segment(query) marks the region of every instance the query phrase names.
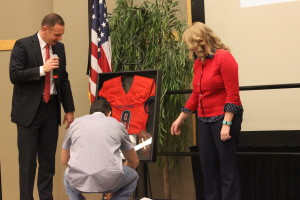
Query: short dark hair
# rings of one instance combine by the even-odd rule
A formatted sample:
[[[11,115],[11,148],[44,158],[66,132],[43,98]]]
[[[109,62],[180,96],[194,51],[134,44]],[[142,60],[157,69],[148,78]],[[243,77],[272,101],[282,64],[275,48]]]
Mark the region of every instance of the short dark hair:
[[[65,23],[64,22],[63,18],[59,15],[55,13],[51,13],[47,15],[43,18],[41,26],[45,26],[52,27],[56,25],[57,24],[62,25],[60,26],[64,26]]]
[[[112,109],[108,101],[104,98],[100,98],[100,99],[93,102],[90,108],[90,114],[92,114],[96,112],[101,112],[105,114],[106,115],[108,115],[109,112],[113,110]]]

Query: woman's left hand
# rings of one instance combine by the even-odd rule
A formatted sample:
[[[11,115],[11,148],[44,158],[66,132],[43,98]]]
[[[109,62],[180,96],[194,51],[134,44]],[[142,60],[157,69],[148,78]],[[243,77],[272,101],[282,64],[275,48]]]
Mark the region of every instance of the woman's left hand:
[[[220,135],[221,137],[222,142],[223,141],[227,141],[227,140],[231,139],[231,137],[229,133],[230,133],[230,126],[228,125],[223,125],[221,131]]]

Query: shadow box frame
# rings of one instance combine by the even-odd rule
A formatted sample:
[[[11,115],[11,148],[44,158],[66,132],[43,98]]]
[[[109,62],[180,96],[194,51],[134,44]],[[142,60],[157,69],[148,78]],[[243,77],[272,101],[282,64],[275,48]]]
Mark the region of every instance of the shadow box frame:
[[[99,98],[98,94],[102,87],[104,82],[106,81],[120,76],[125,77],[133,77],[136,75],[140,76],[154,79],[156,84],[155,93],[154,103],[151,103],[149,112],[150,111],[148,119],[146,126],[146,131],[151,134],[152,140],[152,144],[150,145],[151,149],[150,152],[150,156],[147,156],[143,155],[142,151],[138,150],[137,153],[140,161],[145,161],[156,162],[157,152],[157,144],[159,127],[160,107],[161,94],[162,76],[162,70],[157,69],[155,70],[148,70],[126,71],[118,72],[100,73],[98,74],[97,91],[97,101],[100,97]]]

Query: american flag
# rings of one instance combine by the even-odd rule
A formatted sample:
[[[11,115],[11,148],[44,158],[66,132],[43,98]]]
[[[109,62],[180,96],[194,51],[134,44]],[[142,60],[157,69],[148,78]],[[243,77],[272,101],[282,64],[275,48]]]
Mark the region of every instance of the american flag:
[[[98,73],[108,72],[112,72],[111,55],[110,34],[109,30],[109,26],[107,16],[107,9],[105,0],[93,0],[91,11],[91,38],[90,51],[89,74],[90,75],[89,82],[89,90],[91,103],[95,101],[97,95],[97,91]]]

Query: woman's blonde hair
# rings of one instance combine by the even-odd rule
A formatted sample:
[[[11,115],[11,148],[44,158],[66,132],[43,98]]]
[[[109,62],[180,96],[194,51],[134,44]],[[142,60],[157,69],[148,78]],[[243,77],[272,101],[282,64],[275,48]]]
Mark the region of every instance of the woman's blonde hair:
[[[184,32],[182,38],[183,40],[186,44],[189,50],[189,57],[191,60],[195,60],[194,54],[196,54],[197,58],[201,59],[203,61],[208,54],[213,55],[215,54],[214,50],[220,49],[224,49],[230,51],[230,50],[227,46],[223,44],[219,37],[206,25],[200,22],[195,22]],[[208,47],[209,49],[210,52],[206,52]]]

